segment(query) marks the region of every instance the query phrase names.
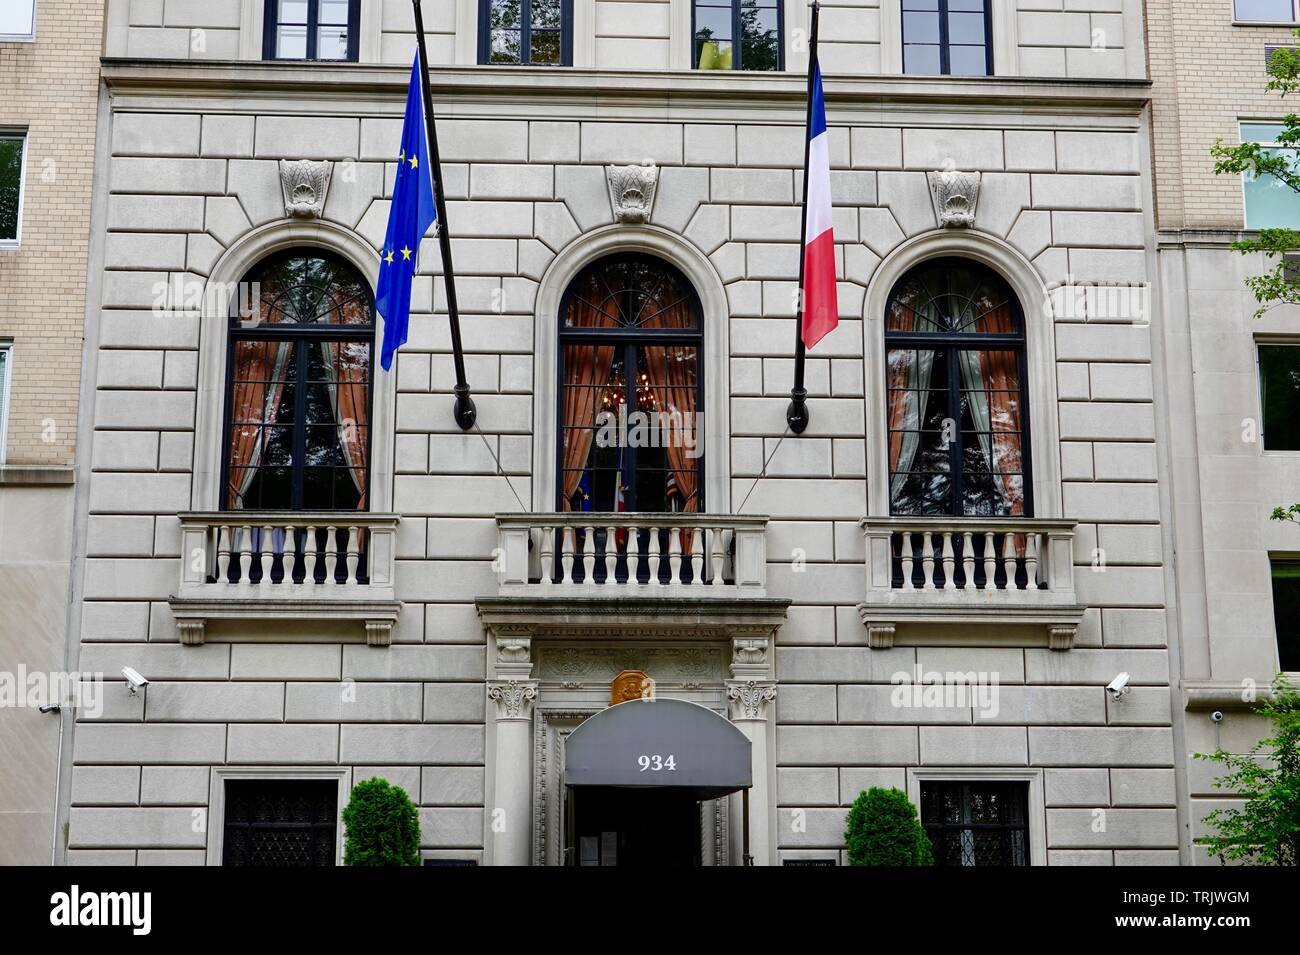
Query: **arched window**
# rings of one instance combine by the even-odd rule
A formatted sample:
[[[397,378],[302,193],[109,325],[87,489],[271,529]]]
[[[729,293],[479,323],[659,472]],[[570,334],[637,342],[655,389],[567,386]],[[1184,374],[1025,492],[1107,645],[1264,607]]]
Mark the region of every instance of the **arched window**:
[[[593,262],[577,275],[561,300],[557,469],[558,510],[703,512],[703,438],[699,411],[703,405],[701,306],[694,289],[680,271],[659,258],[642,254],[619,254]]]
[[[1015,294],[1002,278],[982,264],[956,257],[929,260],[904,275],[891,291],[886,310],[887,414],[890,505],[892,515],[1013,516],[1033,516],[1023,316]]]
[[[375,332],[373,292],[359,272],[344,260],[324,251],[299,249],[281,253],[258,264],[247,274],[229,319],[222,508],[274,510],[367,510],[370,442],[372,345]]]

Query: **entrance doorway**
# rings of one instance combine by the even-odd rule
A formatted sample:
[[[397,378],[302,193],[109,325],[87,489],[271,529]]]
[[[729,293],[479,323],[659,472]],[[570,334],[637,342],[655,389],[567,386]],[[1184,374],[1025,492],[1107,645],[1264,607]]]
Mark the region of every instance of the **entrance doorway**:
[[[566,864],[580,866],[629,866],[684,867],[701,865],[701,803],[688,792],[661,788],[628,788],[597,786],[568,787],[566,794]]]

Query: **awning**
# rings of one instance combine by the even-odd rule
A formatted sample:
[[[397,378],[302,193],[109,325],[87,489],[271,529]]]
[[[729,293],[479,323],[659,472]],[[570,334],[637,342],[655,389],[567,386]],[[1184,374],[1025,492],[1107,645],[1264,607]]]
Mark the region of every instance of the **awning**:
[[[706,707],[682,700],[660,698],[622,702],[590,717],[568,736],[565,746],[565,785],[673,789],[703,801],[752,787],[751,743],[733,723]]]

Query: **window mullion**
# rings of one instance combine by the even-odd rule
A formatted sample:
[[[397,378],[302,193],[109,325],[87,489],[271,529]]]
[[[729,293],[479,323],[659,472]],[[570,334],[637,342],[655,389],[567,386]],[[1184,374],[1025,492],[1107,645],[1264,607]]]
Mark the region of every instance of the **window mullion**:
[[[306,45],[306,59],[313,61],[317,59],[318,53],[317,39],[319,22],[319,0],[308,0],[307,32]]]
[[[740,0],[731,0],[732,28],[733,57],[732,66],[733,70],[743,69],[742,57],[741,26]]]
[[[940,71],[942,75],[950,75],[951,71],[950,45],[950,38],[948,26],[948,15],[947,0],[938,0],[939,16]]]
[[[302,510],[305,497],[306,408],[307,404],[308,350],[311,344],[311,339],[302,339],[294,344],[295,351],[294,360],[297,372],[294,413],[295,417],[291,471],[292,475],[291,490],[291,510]]]
[[[531,64],[531,0],[521,0],[520,9],[521,20],[520,25],[520,65]]]

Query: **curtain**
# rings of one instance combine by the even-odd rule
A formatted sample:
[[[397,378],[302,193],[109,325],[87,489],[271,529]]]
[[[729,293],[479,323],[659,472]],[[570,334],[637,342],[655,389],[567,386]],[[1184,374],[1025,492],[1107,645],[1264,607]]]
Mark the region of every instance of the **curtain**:
[[[368,474],[367,468],[368,400],[368,345],[348,342],[341,343],[321,342],[326,373],[330,381],[329,392],[342,452],[359,495],[357,510],[366,510]]]
[[[257,473],[257,467],[267,436],[265,430],[276,422],[284,386],[286,366],[293,349],[290,342],[237,341],[232,395],[231,428],[228,464],[229,482],[227,504],[228,509],[243,509],[244,497]]]
[[[646,345],[643,349],[646,360],[648,383],[662,402],[660,410],[671,416],[674,428],[685,425],[694,428],[697,442],[703,434],[698,428],[696,369],[699,351],[693,346],[665,345]],[[680,431],[667,435],[665,454],[670,473],[684,502],[682,510],[691,513],[698,512],[700,503],[697,457],[691,457],[692,449],[685,448]],[[689,329],[696,325],[691,301],[685,298],[660,310],[644,323],[646,328]],[[697,443],[694,454],[700,450]]]
[[[1009,514],[1019,516],[1024,514],[1023,480],[1018,483],[1012,479],[1023,474],[1021,442],[1022,435],[1019,399],[1020,387],[1017,353],[1011,350],[987,351],[978,352],[981,379],[986,390],[984,398],[991,432],[991,448],[984,449]],[[986,314],[982,323],[984,332],[992,333],[1012,333],[1015,329],[1015,321],[1010,306],[1005,304]]]
[[[894,349],[889,352],[888,393],[888,408],[890,484],[891,504],[895,501],[905,484],[920,443],[920,429],[925,419],[934,354],[934,350],[916,349]],[[920,331],[937,328],[937,306],[931,301],[918,310],[901,303],[897,307],[891,322],[891,331]]]
[[[564,410],[561,473],[561,509],[567,511],[572,509],[572,498],[580,484],[594,438],[595,415],[600,387],[607,383],[614,356],[614,347],[577,345],[565,347],[563,404]],[[568,323],[570,327],[615,327],[616,321],[600,308],[592,305],[575,295],[569,304]]]

